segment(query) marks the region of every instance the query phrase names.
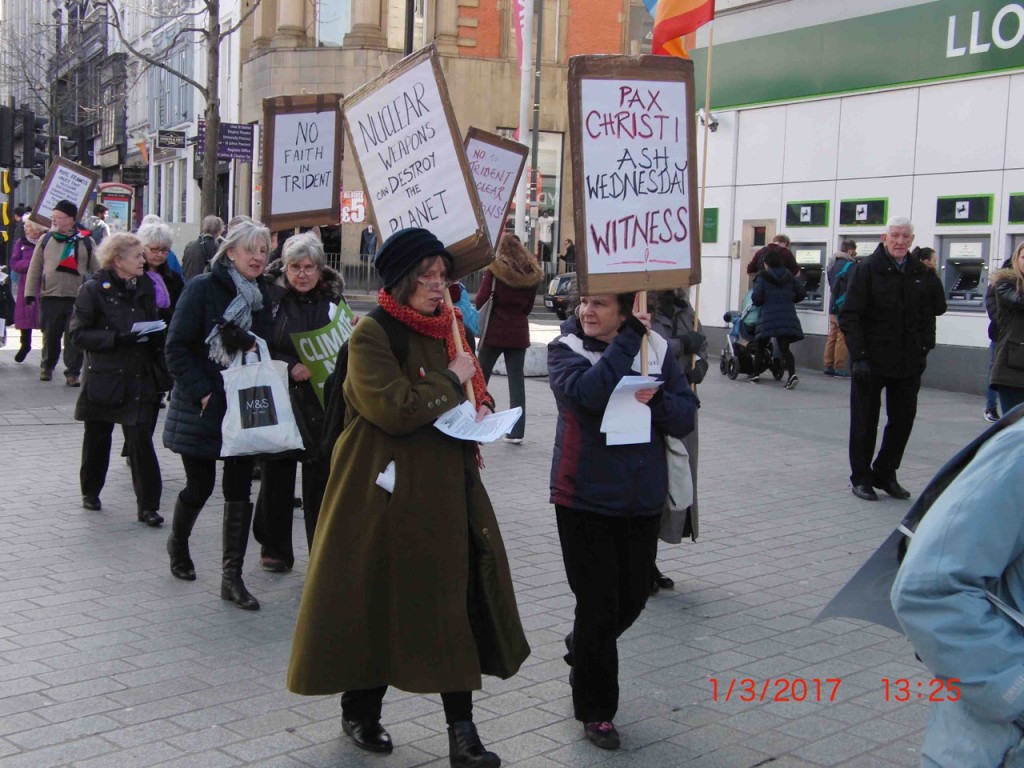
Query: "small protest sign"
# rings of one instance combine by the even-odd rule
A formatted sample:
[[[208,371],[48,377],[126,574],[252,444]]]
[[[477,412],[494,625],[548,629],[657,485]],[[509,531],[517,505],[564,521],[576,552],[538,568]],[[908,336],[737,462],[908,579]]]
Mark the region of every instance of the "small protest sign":
[[[465,142],[466,153],[492,246],[497,246],[512,201],[529,152],[525,145],[479,129],[470,127]]]
[[[339,189],[343,149],[341,113],[339,107],[339,96],[335,94],[322,94],[311,96],[278,97],[264,100],[264,116],[263,149],[264,165],[262,195],[263,220],[271,230],[322,224],[337,224],[340,219]]]
[[[99,174],[85,167],[58,157],[51,164],[29,219],[49,229],[52,225],[50,217],[55,205],[62,200],[69,200],[78,207],[77,221],[81,221],[92,193],[99,180]]]
[[[594,293],[668,289],[700,282],[699,243],[699,218],[696,177],[696,156],[693,124],[694,106],[693,63],[677,57],[647,56],[577,56],[570,59],[569,78],[570,124],[576,239],[577,274],[581,291]]]
[[[348,304],[342,302],[330,323],[322,328],[307,332],[289,334],[301,361],[309,370],[311,374],[310,382],[319,399],[322,407],[324,403],[324,386],[329,375],[334,369],[339,349],[352,334],[354,315]]]
[[[397,65],[344,99],[345,122],[374,224],[384,238],[406,227],[425,227],[443,242],[455,261],[454,280],[487,265],[493,257],[483,216],[435,47],[430,46],[401,60]]]

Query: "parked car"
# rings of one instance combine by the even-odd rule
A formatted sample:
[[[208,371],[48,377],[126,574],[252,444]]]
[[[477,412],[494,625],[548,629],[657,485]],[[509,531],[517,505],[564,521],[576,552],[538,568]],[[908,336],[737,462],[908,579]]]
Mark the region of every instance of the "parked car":
[[[548,291],[544,296],[544,306],[554,312],[560,320],[566,320],[568,313],[569,294],[576,277],[575,271],[555,276],[549,283]]]

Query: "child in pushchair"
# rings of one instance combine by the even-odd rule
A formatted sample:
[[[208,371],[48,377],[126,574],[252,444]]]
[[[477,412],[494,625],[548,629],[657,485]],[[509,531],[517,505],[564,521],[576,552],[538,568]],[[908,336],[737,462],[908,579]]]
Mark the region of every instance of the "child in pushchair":
[[[781,361],[776,359],[770,341],[759,345],[755,338],[756,327],[759,316],[759,308],[752,304],[750,290],[744,300],[741,310],[727,311],[723,317],[730,329],[720,359],[720,372],[734,381],[741,373],[747,375],[747,380],[756,384],[762,371],[770,370],[775,380],[780,380],[785,372]]]

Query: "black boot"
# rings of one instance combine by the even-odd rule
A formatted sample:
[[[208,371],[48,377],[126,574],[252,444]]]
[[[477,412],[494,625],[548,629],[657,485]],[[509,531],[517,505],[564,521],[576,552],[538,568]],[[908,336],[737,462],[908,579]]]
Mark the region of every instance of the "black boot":
[[[258,610],[260,606],[257,600],[247,590],[242,579],[243,563],[248,541],[253,512],[253,504],[246,502],[225,502],[224,507],[223,530],[223,550],[221,598],[235,603],[242,610]]]
[[[192,581],[196,579],[193,561],[190,556],[188,541],[196,520],[201,510],[185,503],[178,495],[172,517],[171,532],[167,542],[167,551],[170,556],[170,568],[172,575],[183,580]]]
[[[450,765],[454,768],[499,768],[501,761],[497,755],[486,750],[483,746],[478,735],[475,725],[472,721],[458,721],[448,725],[450,756]]]

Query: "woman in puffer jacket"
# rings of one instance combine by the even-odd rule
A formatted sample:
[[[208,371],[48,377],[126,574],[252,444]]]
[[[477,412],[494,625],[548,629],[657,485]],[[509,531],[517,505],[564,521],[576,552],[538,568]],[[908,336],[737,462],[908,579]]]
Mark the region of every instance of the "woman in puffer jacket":
[[[771,244],[765,249],[764,268],[758,274],[754,282],[752,300],[754,305],[762,307],[755,335],[756,342],[764,347],[771,340],[775,354],[783,360],[788,374],[785,389],[794,389],[800,381],[795,373],[795,361],[789,344],[802,340],[805,336],[794,306],[806,297],[806,286],[784,266],[787,254],[791,256],[789,249],[777,244]],[[757,377],[751,377],[751,381],[757,382]]]

